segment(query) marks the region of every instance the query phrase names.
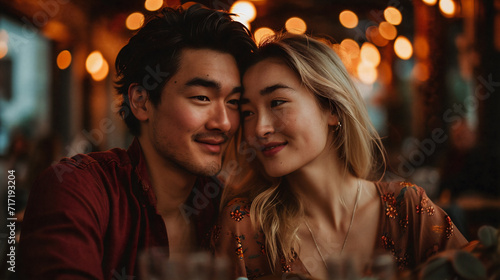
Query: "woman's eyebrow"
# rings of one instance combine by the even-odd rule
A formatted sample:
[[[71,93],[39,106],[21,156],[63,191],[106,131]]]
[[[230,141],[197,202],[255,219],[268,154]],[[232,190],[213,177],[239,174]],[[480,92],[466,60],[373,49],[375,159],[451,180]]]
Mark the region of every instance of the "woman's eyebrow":
[[[291,88],[285,85],[281,84],[277,83],[279,84],[277,84],[270,86],[267,87],[261,90],[260,93],[262,96],[267,95],[275,91],[276,90],[285,88],[286,89],[291,89]]]

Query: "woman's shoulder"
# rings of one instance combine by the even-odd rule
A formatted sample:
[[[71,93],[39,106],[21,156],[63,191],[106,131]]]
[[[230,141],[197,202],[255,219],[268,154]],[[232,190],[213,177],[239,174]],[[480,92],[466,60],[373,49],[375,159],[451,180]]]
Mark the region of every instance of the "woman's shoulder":
[[[424,189],[410,182],[402,181],[395,181],[391,182],[381,182],[375,183],[378,187],[379,192],[382,197],[393,197],[398,201],[403,199],[408,200],[408,199],[412,200],[416,199],[419,200],[427,196]]]
[[[434,207],[432,202],[428,197],[424,189],[412,183],[403,181],[397,181],[393,182],[382,182],[376,183],[381,196],[382,202],[386,207],[392,211],[398,211],[405,215],[420,214],[425,211],[429,211],[429,213],[434,213]]]

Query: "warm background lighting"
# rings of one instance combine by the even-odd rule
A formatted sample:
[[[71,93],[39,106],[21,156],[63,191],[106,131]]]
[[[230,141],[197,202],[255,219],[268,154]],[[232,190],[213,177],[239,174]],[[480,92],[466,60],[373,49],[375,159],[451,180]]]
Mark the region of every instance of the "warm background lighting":
[[[230,13],[232,13],[236,14],[236,16],[232,16],[233,20],[241,22],[246,22],[248,23],[253,21],[256,17],[256,9],[253,3],[252,3],[248,1],[238,1],[234,2],[230,9]]]
[[[340,44],[341,48],[349,55],[351,59],[354,59],[359,57],[360,50],[359,46],[357,42],[351,39],[344,39]]]
[[[144,16],[143,14],[139,12],[136,12],[129,15],[126,20],[126,27],[130,30],[136,30],[140,28],[143,25],[144,21]]]
[[[418,36],[414,38],[415,54],[418,57],[424,59],[428,58],[428,57],[430,53],[430,49],[429,44],[426,38],[421,36]]]
[[[101,67],[97,72],[93,73],[91,73],[92,78],[96,81],[101,81],[106,78],[109,72],[109,66],[106,60],[103,59],[103,62]]]
[[[402,16],[399,10],[393,7],[387,7],[384,11],[384,16],[387,22],[388,22],[393,25],[398,25],[400,24],[402,20]]]
[[[257,29],[254,33],[255,40],[257,44],[259,44],[264,40],[270,36],[272,36],[276,33],[271,29],[266,27],[262,27],[262,28]]]
[[[377,79],[378,74],[376,68],[369,64],[364,63],[360,63],[357,68],[357,72],[358,76],[361,81],[362,82],[366,84],[373,84]]]
[[[7,55],[8,51],[8,46],[6,42],[4,41],[0,41],[0,59],[4,58]]]
[[[424,82],[428,80],[430,75],[429,71],[428,66],[426,63],[420,62],[416,64],[413,69],[413,74],[415,78],[419,81]]]
[[[86,67],[87,71],[91,74],[97,73],[102,67],[104,63],[104,59],[102,55],[99,51],[93,51],[87,58],[86,63]]]
[[[0,29],[0,41],[8,42],[8,38],[9,38],[7,31],[3,29]]]
[[[431,6],[435,5],[437,2],[437,0],[423,0],[424,3]]]
[[[412,58],[411,57],[413,53],[413,48],[411,43],[407,38],[403,36],[399,36],[395,41],[394,45],[394,49],[397,56],[402,59],[406,60],[410,58]]]
[[[380,63],[378,67],[378,80],[387,85],[391,84],[392,80],[392,69],[390,64],[384,61]]]
[[[163,0],[146,0],[144,5],[147,10],[150,11],[155,11],[160,9],[163,5]]]
[[[67,68],[70,66],[72,59],[71,53],[67,50],[62,50],[58,55],[56,60],[58,68],[62,70]]]
[[[377,48],[372,44],[368,42],[366,42],[361,46],[360,55],[362,63],[375,67],[379,64],[381,59],[380,54]]]
[[[307,30],[307,26],[305,22],[300,18],[296,17],[292,17],[287,20],[285,24],[285,27],[288,32],[296,34],[303,34]]]
[[[355,28],[358,24],[358,19],[357,15],[353,12],[349,10],[345,10],[340,13],[339,18],[340,22],[344,27],[349,28]]]
[[[0,59],[1,59],[7,55],[8,51],[8,41],[9,37],[7,31],[2,29],[1,31],[0,29]]]
[[[393,40],[395,39],[397,35],[397,31],[396,27],[391,24],[387,22],[384,21],[379,24],[379,32],[382,37],[388,40]]]
[[[455,3],[451,0],[440,0],[439,5],[440,10],[444,16],[445,15],[447,17],[451,17],[454,15],[455,11]]]
[[[388,44],[388,40],[383,37],[379,32],[379,28],[376,26],[371,26],[367,28],[366,32],[366,36],[368,40],[377,46],[382,47]]]

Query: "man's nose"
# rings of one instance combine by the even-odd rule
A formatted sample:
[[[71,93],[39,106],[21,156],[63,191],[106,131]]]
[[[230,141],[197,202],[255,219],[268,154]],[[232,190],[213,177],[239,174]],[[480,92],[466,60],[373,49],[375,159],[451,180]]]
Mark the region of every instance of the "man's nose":
[[[216,106],[211,110],[211,111],[209,119],[206,126],[208,130],[218,130],[223,132],[227,132],[231,130],[232,125],[230,120],[228,108],[226,108],[225,104],[220,104]]]

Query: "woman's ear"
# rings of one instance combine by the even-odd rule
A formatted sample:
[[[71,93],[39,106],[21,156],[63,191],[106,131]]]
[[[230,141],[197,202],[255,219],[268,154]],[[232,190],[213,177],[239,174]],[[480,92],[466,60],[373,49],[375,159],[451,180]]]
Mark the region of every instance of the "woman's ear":
[[[333,112],[330,112],[328,116],[328,125],[331,126],[337,126],[339,122],[339,119],[337,114]]]
[[[135,117],[140,121],[145,121],[149,119],[148,112],[148,105],[147,107],[148,99],[148,94],[146,90],[141,86],[136,83],[129,85],[128,96],[131,110]]]

